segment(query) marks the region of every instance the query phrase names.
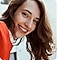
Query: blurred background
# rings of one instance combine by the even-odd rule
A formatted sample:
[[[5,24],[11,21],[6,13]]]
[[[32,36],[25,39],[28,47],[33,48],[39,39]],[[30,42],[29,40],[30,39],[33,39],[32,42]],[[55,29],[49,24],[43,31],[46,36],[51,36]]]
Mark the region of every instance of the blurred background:
[[[47,15],[49,18],[50,24],[52,28],[53,32],[54,38],[55,43],[57,44],[56,39],[57,39],[56,35],[58,34],[56,34],[57,28],[56,24],[57,25],[56,23],[57,21],[56,22],[57,18],[57,8],[56,1],[54,0],[44,0],[47,10]],[[8,4],[10,0],[0,0],[0,18],[2,14],[7,8],[8,6]],[[50,60],[55,60],[56,56],[56,53],[54,53],[50,58]]]
[[[4,4],[8,4],[10,0],[0,0],[0,3]]]

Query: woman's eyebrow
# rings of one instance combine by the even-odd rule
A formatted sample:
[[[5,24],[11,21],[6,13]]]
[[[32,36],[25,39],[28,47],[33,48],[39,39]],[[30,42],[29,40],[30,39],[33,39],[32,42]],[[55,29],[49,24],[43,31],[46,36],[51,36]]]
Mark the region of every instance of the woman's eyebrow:
[[[22,10],[29,12],[28,13],[32,14],[29,10],[25,9]],[[36,19],[40,20],[40,18],[38,16]]]
[[[33,14],[28,10],[23,10],[26,11],[31,14]]]

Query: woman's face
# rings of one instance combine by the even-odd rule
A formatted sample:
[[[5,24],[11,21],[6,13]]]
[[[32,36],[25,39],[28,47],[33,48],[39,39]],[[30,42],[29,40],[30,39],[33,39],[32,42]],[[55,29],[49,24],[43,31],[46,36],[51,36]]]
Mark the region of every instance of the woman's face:
[[[40,15],[40,11],[36,2],[35,1],[31,1],[27,0],[29,1],[24,2],[17,10],[14,14],[14,19],[15,27],[15,31],[14,38],[21,38],[26,35],[27,35],[33,31],[34,31],[34,30],[36,27],[37,22],[39,21]]]

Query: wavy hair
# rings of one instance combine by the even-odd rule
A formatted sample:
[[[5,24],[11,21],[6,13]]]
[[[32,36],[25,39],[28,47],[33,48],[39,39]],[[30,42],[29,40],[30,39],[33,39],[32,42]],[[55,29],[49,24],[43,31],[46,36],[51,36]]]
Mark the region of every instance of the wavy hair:
[[[39,0],[33,0],[33,1],[36,1],[38,5],[39,8],[41,13],[39,22],[37,23],[35,30],[31,33],[29,35],[27,35],[26,49],[27,49],[27,51],[30,53],[31,56],[31,60],[32,60],[34,54],[35,60],[41,60],[44,59],[44,60],[49,60],[48,56],[53,55],[51,53],[52,52],[51,44],[53,44],[53,36],[52,36],[52,30],[51,30],[51,27],[48,20],[48,18],[46,14],[46,10],[45,9],[44,3],[41,0],[39,1]],[[11,30],[10,28],[12,28],[12,22],[14,24],[14,22],[13,22],[13,16],[15,12],[19,8],[19,6],[21,6],[24,2],[28,0],[13,0],[9,3],[8,9],[5,11],[5,13],[4,12],[2,16],[4,19],[2,19],[6,24],[8,28]],[[29,47],[29,42],[31,47],[31,51]],[[12,31],[13,32],[14,29]],[[32,0],[31,1],[32,1]],[[33,54],[32,54],[33,53]]]

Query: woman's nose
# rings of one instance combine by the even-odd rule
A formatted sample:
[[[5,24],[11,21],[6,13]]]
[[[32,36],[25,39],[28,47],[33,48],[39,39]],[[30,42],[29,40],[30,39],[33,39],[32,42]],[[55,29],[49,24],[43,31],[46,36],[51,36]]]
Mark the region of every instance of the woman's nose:
[[[25,26],[29,28],[31,28],[33,23],[33,19],[29,20],[28,19],[25,23]]]

